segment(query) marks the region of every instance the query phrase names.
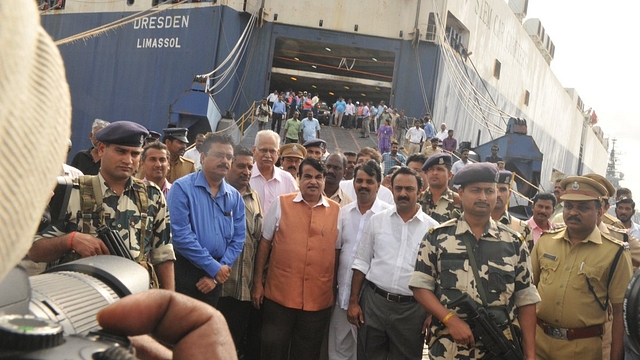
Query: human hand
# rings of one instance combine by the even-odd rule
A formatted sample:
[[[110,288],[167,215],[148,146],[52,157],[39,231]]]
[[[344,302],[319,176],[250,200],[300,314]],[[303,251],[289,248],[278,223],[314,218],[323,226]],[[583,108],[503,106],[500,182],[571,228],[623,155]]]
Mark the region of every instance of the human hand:
[[[97,316],[98,323],[107,331],[129,336],[148,334],[159,341],[173,346],[173,353],[156,342],[144,341],[135,341],[144,337],[132,337],[132,342],[136,348],[138,358],[145,360],[152,359],[170,359],[172,354],[174,359],[236,359],[235,347],[226,322],[221,313],[210,306],[181,294],[164,290],[150,290],[142,293],[128,296],[101,310]]]
[[[214,279],[207,276],[203,276],[196,284],[197,289],[200,291],[204,294],[206,294],[214,290],[217,285],[217,283]]]
[[[359,330],[360,326],[360,325],[364,323],[363,313],[361,308],[357,302],[350,302],[349,305],[347,312],[347,316],[349,323],[356,326]]]
[[[215,277],[218,282],[219,283],[223,283],[227,281],[230,276],[231,272],[231,268],[227,265],[222,265],[218,273],[217,273]]]
[[[75,252],[83,257],[88,257],[98,255],[110,255],[109,251],[105,244],[99,239],[88,234],[77,232],[76,231],[75,235],[70,235],[74,237],[71,242],[71,247]]]
[[[255,308],[259,310],[264,298],[264,287],[262,283],[261,282],[257,283],[255,281],[251,290],[251,300],[254,307]]]
[[[461,345],[465,345],[471,348],[475,347],[475,340],[473,335],[468,324],[457,316],[453,316],[448,320],[446,325],[449,330],[449,332],[453,339],[456,343]]]

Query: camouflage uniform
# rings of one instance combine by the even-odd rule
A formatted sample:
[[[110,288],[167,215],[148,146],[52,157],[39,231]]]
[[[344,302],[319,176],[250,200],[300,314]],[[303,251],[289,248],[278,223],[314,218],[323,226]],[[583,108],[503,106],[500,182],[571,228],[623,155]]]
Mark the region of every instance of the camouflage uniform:
[[[477,242],[463,214],[461,218],[448,221],[433,229],[427,234],[421,244],[414,273],[410,282],[410,287],[422,288],[432,291],[444,306],[455,312],[462,320],[466,319],[466,315],[458,308],[450,308],[446,305],[453,299],[457,298],[465,292],[478,303],[482,302],[476,286],[463,237],[469,236],[471,243],[476,243],[473,250],[480,276],[487,296],[488,311],[500,315],[504,321],[513,321],[515,308],[540,302],[540,298],[532,282],[531,264],[528,248],[519,234],[491,219],[487,225],[484,235]],[[434,335],[429,346],[431,359],[481,359],[484,355],[485,351],[481,342],[476,341],[476,348],[470,348],[465,345],[457,345],[449,334],[447,328],[435,318],[431,328]],[[510,337],[506,329],[505,336]]]
[[[510,215],[508,212],[505,212],[499,220],[499,222],[509,227],[513,230],[519,233],[524,239],[527,244],[530,252],[533,248],[534,244],[533,237],[533,233],[531,228],[527,222]]]
[[[119,232],[134,259],[138,257],[140,249],[139,240],[141,222],[140,213],[138,209],[135,188],[138,184],[129,179],[121,197],[108,187],[102,175],[98,174],[103,196],[102,211],[105,225]],[[149,183],[146,187],[149,201],[145,246],[144,250],[150,262],[155,265],[170,260],[175,260],[175,256],[171,242],[171,236],[169,222],[169,215],[165,199],[160,190],[155,184]],[[96,237],[96,230],[101,224],[101,219],[95,217],[91,219],[90,229],[82,229],[83,225],[79,188],[75,185],[70,196],[64,223],[54,222],[37,235],[34,241],[38,241],[44,238],[52,238],[76,231],[90,234]],[[55,263],[74,260],[80,257],[74,253],[69,253]]]
[[[446,190],[435,204],[432,195],[429,189],[426,189],[418,201],[422,208],[422,210],[436,221],[441,224],[451,219],[456,219],[460,217],[460,208],[459,201],[456,193],[449,189]]]

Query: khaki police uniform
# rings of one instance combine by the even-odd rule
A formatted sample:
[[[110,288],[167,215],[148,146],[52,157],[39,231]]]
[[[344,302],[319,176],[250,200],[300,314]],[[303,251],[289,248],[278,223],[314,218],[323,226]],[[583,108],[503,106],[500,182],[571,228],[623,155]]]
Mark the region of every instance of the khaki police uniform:
[[[180,156],[175,163],[170,163],[170,168],[166,178],[166,180],[172,183],[176,180],[182,177],[191,173],[196,172],[195,164],[193,160],[187,159],[181,156]]]
[[[607,307],[603,310],[599,302],[605,304],[608,293],[610,304],[622,304],[626,287],[632,275],[630,256],[623,243],[600,231],[597,226],[584,240],[574,245],[570,241],[568,229],[564,228],[542,235],[534,247],[532,254],[532,263],[534,280],[542,300],[537,307],[538,325],[536,331],[536,355],[538,359],[602,359],[602,343],[603,325],[608,317]],[[564,180],[562,185],[566,192],[562,199],[574,201],[597,200],[605,194],[605,188],[593,180],[582,177],[571,177]],[[616,266],[611,268],[618,251],[622,252]],[[598,301],[590,290],[587,281],[591,284]],[[608,281],[611,273],[611,282]]]

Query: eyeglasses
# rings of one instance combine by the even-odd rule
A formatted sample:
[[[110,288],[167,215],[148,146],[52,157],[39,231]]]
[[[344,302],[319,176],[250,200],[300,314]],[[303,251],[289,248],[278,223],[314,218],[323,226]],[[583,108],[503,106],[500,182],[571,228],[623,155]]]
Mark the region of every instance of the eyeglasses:
[[[278,151],[277,149],[257,148],[263,154],[267,154],[267,153],[273,156],[277,155]]]
[[[225,159],[229,161],[232,161],[233,159],[233,154],[231,154],[220,152],[217,152],[213,153],[208,153],[207,156],[211,156],[218,159]]]

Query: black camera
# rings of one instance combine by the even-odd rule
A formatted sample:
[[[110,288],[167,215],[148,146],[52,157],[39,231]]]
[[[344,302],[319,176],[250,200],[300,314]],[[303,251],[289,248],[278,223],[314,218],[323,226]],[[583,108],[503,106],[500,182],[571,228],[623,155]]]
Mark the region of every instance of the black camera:
[[[636,271],[627,288],[623,304],[623,314],[625,330],[625,334],[628,341],[626,345],[628,351],[633,351],[636,355],[640,355],[640,271]]]
[[[0,284],[0,359],[88,359],[133,358],[129,341],[126,337],[110,334],[100,329],[96,319],[97,313],[106,306],[127,295],[143,292],[148,289],[149,279],[147,271],[136,263],[120,257],[112,256],[94,256],[57,266],[40,275],[29,277],[22,267],[15,267]]]

